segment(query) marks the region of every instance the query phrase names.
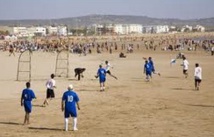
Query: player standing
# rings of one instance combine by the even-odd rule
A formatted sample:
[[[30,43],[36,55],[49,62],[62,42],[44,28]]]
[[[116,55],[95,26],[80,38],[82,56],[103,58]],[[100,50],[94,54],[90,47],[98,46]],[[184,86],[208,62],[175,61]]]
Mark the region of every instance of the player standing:
[[[76,104],[79,111],[80,109],[79,102],[79,98],[77,94],[73,91],[73,85],[69,85],[68,87],[68,91],[64,92],[63,97],[62,95],[62,99],[61,108],[63,112],[64,110],[65,126],[65,131],[68,131],[68,127],[69,119],[67,119],[71,116],[73,119],[73,129],[74,131],[78,130],[77,127],[77,117]]]
[[[194,78],[195,76],[195,89],[198,90],[199,90],[200,84],[202,80],[202,69],[197,62],[195,65]]]
[[[150,80],[152,77],[152,68],[149,62],[146,60],[144,66],[144,72],[146,75],[146,81],[150,81]]]
[[[24,106],[25,112],[24,124],[23,122],[24,126],[25,124],[29,124],[30,122],[30,114],[32,111],[32,105],[31,103],[32,99],[36,98],[34,93],[33,90],[30,89],[30,82],[27,82],[26,85],[26,90],[25,88],[22,92],[21,99],[21,106],[25,105]]]
[[[99,65],[99,68],[97,72],[97,76],[95,77],[99,77],[100,87],[100,91],[104,91],[105,89],[106,73],[108,73],[105,71],[107,70],[103,68],[102,65]]]

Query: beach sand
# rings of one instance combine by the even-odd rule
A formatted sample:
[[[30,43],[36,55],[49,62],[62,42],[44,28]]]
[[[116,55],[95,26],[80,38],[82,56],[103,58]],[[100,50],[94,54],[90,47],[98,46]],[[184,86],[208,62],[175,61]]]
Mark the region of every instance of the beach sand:
[[[181,60],[177,60],[177,63],[170,67],[170,60],[176,56],[177,52],[163,51],[146,51],[141,49],[131,54],[126,54],[128,58],[118,58],[119,52],[111,54],[106,53],[100,54],[95,53],[85,56],[70,54],[70,69],[69,78],[56,78],[56,84],[57,88],[55,90],[56,98],[52,100],[48,107],[41,107],[46,95],[46,89],[45,85],[46,81],[55,70],[56,54],[52,53],[34,52],[32,56],[32,77],[31,86],[37,97],[33,102],[33,110],[31,116],[30,125],[22,125],[24,118],[24,108],[20,106],[20,101],[21,93],[25,86],[26,81],[16,81],[18,55],[9,57],[7,52],[1,52],[0,57],[0,61],[1,65],[0,70],[0,137],[57,137],[61,136],[66,137],[135,137],[213,137],[214,135],[214,73],[214,57],[203,51],[190,51],[185,53],[190,64],[189,71],[189,76],[186,80],[182,73]],[[78,131],[72,131],[72,119],[69,120],[69,132],[63,131],[64,127],[64,118],[61,109],[61,98],[63,93],[69,84],[73,84],[75,90],[79,96],[81,109],[78,113]],[[105,62],[103,61],[108,60],[114,68],[110,70],[119,79],[117,80],[107,75],[106,92],[100,92],[98,79],[94,77],[97,71],[99,64]],[[146,82],[143,72],[143,68],[144,60],[141,58],[150,56],[154,59],[156,70],[160,72],[162,76],[154,75],[151,82]],[[203,70],[203,80],[199,91],[194,91],[194,78],[193,76],[195,63],[199,63]],[[79,81],[75,78],[73,69],[77,67],[85,67],[84,78]]]

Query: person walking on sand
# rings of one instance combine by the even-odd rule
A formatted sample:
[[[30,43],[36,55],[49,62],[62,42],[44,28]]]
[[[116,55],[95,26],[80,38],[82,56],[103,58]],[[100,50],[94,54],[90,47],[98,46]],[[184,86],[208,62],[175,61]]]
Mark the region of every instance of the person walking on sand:
[[[188,65],[189,67],[189,63],[186,58],[187,57],[183,57],[183,63],[180,65],[183,66],[183,73],[185,76],[186,79],[188,76],[188,67],[189,69]]]
[[[194,77],[195,83],[195,90],[199,90],[200,84],[202,80],[202,69],[197,62],[195,65]]]
[[[51,74],[51,79],[49,79],[46,83],[47,90],[46,93],[46,98],[43,104],[44,107],[49,104],[48,101],[48,99],[52,100],[50,99],[55,98],[54,88],[56,88],[56,85],[55,87],[56,81],[54,79],[55,75],[53,74]]]
[[[36,97],[33,91],[33,90],[30,89],[30,82],[27,82],[26,84],[26,88],[22,91],[21,100],[21,106],[24,106],[25,112],[25,116],[23,125],[28,124],[30,124],[30,114],[32,111],[32,99],[35,99]]]
[[[77,114],[76,105],[79,111],[80,109],[79,102],[79,98],[77,94],[73,90],[73,86],[72,84],[68,86],[68,90],[65,92],[64,93],[62,97],[61,108],[63,112],[64,110],[65,126],[65,131],[68,131],[68,127],[69,119],[70,115],[73,119],[73,131],[79,130],[77,128]]]
[[[150,63],[146,60],[144,66],[144,72],[146,75],[146,81],[149,82],[152,78],[152,68]]]
[[[10,57],[12,53],[15,57],[15,52],[14,54],[15,50],[14,52],[14,47],[15,46],[11,45],[9,47],[9,55]]]
[[[106,70],[101,66],[103,65],[99,65],[99,70],[98,68],[97,75],[94,77],[98,78],[99,76],[100,90],[100,91],[104,91],[105,89],[106,73],[107,73]]]
[[[154,73],[152,74],[158,74],[160,77],[160,73],[155,71],[154,63],[151,56],[150,58],[149,56],[148,61],[149,65],[150,64],[152,72]]]

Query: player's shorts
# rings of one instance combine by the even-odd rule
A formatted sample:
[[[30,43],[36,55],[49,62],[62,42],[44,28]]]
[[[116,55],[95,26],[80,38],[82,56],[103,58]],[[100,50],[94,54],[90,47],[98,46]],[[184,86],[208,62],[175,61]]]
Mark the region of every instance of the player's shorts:
[[[152,74],[152,72],[150,71],[146,71],[146,75],[149,76],[147,75],[151,76]]]
[[[30,113],[31,113],[32,109],[31,101],[26,101],[25,100],[24,105],[25,112]]]
[[[46,99],[47,97],[47,99],[50,98],[55,98],[54,90],[52,89],[47,89]]]
[[[201,83],[202,80],[200,79],[195,79],[195,82]]]
[[[106,80],[105,76],[104,78],[99,78],[100,83],[104,83]]]
[[[9,52],[12,53],[13,53],[14,50],[13,49],[9,49]]]
[[[111,75],[111,73],[109,69],[108,71],[105,72],[109,74]]]
[[[64,117],[67,118],[71,117],[69,116],[73,117],[77,117],[77,112],[75,111],[70,112],[66,111],[64,113]]]
[[[183,70],[183,74],[186,74],[188,70]]]

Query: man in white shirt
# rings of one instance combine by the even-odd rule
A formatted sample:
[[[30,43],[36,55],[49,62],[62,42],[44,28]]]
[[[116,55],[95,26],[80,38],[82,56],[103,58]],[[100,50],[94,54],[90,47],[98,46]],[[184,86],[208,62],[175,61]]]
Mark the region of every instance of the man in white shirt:
[[[198,66],[200,65],[197,63],[195,65],[194,78],[195,76],[195,89],[198,90],[199,90],[199,87],[202,80],[202,68]]]
[[[187,73],[188,69],[189,63],[186,58],[187,57],[183,57],[183,65],[182,63],[183,69],[183,73],[185,76],[186,79],[188,76],[188,71]]]
[[[55,75],[53,74],[51,74],[51,79],[49,79],[46,83],[47,90],[46,93],[46,98],[43,104],[43,106],[45,106],[49,104],[48,102],[48,98],[49,99],[55,98],[54,89],[55,88],[57,87],[55,85],[56,83],[54,79]]]
[[[214,45],[211,49],[211,54],[213,57],[214,53]]]
[[[105,66],[106,73],[113,77],[113,78],[117,79],[117,77],[111,74],[110,69],[111,68],[113,68],[108,61],[105,61],[106,67]]]

